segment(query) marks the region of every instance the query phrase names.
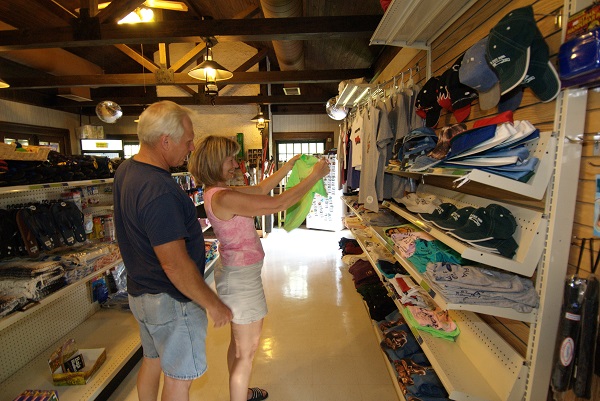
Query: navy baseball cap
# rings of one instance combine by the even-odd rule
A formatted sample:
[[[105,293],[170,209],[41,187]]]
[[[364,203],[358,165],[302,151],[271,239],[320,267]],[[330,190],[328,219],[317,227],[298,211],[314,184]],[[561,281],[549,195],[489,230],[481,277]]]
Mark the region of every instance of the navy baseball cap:
[[[532,6],[526,6],[512,11],[500,20],[497,25],[490,30],[486,53],[487,58],[497,73],[500,81],[500,88],[501,94],[507,93],[522,82],[526,75],[529,66],[531,50],[530,48],[534,38],[535,33],[537,29]]]
[[[533,41],[531,47],[531,55],[528,69],[525,77],[523,81],[524,85],[532,89],[533,93],[543,102],[548,102],[556,98],[561,88],[561,83],[558,74],[549,59],[549,49],[542,35],[536,27]]]
[[[513,235],[517,227],[516,220],[509,210],[497,204],[491,204],[484,208],[478,208],[470,214],[466,224],[455,230],[448,234],[467,242],[478,242],[496,239],[508,239]]]
[[[440,82],[438,77],[431,77],[424,85],[417,95],[415,103],[415,111],[417,115],[425,120],[425,126],[435,128],[439,120],[442,108],[437,101],[437,95],[439,88]]]
[[[462,122],[470,116],[471,102],[478,97],[477,91],[461,82],[459,76],[459,71],[464,55],[460,55],[455,61],[452,66],[445,71],[440,78],[440,85],[437,97],[438,104],[448,111],[452,112],[458,123]]]
[[[487,141],[495,136],[497,125],[488,125],[482,127],[464,131],[458,135],[451,139],[450,151],[447,156],[447,158],[455,157]]]
[[[476,210],[476,207],[467,206],[462,208],[457,209],[450,213],[446,219],[434,222],[435,225],[443,229],[448,230],[454,230],[460,228],[466,224],[470,215]]]
[[[431,213],[419,213],[420,218],[427,222],[432,222],[434,223],[439,220],[445,220],[451,213],[457,209],[457,208],[454,204],[446,202],[436,206],[435,210]]]

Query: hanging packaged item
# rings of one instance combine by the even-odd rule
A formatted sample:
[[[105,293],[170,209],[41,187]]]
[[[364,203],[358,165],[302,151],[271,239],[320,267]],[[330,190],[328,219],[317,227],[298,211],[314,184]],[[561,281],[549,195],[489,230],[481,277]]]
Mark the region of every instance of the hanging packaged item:
[[[587,283],[585,279],[578,277],[579,269],[585,247],[586,240],[584,238],[580,246],[580,250],[576,273],[571,277],[567,278],[564,289],[562,305],[554,359],[554,363],[551,378],[551,385],[554,392],[562,392],[571,389],[573,384],[572,379],[580,336],[582,307]]]
[[[567,87],[588,84],[600,78],[600,28],[598,28],[574,38],[566,42],[561,45],[558,53],[559,73],[563,87]]]

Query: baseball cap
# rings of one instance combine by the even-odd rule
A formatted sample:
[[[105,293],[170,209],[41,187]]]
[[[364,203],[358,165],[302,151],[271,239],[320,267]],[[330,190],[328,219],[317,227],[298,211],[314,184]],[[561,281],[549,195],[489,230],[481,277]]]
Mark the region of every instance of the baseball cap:
[[[501,94],[506,93],[522,82],[527,72],[530,59],[530,47],[533,41],[536,29],[536,25],[533,14],[533,9],[530,5],[512,11],[500,20],[490,31],[486,51],[487,58],[496,71],[499,77]]]
[[[464,121],[470,114],[471,104],[472,100],[476,99],[478,95],[474,89],[460,82],[459,71],[464,55],[464,54],[456,59],[452,66],[445,71],[439,79],[440,85],[437,96],[438,104],[448,111],[452,112],[458,123]]]
[[[519,85],[514,88],[500,97],[498,104],[498,112],[501,113],[509,111],[513,112],[520,106],[523,96],[524,89],[523,85]]]
[[[514,117],[512,111],[506,111],[490,117],[485,118],[478,120],[473,124],[473,128],[479,128],[484,126],[501,124],[507,122],[514,123]]]
[[[452,203],[445,202],[437,205],[434,211],[430,213],[419,213],[420,218],[427,222],[435,222],[439,220],[445,220],[451,213],[458,208]]]
[[[454,137],[467,129],[465,124],[461,123],[443,127],[438,136],[438,140],[436,146],[427,154],[418,156],[409,168],[408,171],[422,171],[434,166],[441,162],[446,157],[450,150],[450,140]]]
[[[511,237],[506,239],[497,239],[482,241],[471,243],[475,248],[483,250],[488,252],[497,253],[505,257],[512,258],[516,253],[519,244]]]
[[[523,84],[532,89],[533,93],[543,102],[548,102],[556,98],[560,91],[561,85],[559,76],[549,59],[549,49],[541,33],[536,27],[533,41],[531,47],[531,55],[529,65]]]
[[[508,239],[514,234],[517,225],[514,217],[509,210],[497,204],[491,204],[486,207],[478,208],[470,214],[465,225],[448,233],[450,235],[467,242],[478,242],[496,239]]]
[[[463,226],[467,223],[469,216],[477,209],[471,206],[467,206],[459,209],[456,209],[449,214],[446,219],[442,220],[434,221],[435,225],[445,230],[454,230],[459,228]]]
[[[495,72],[488,63],[485,56],[488,40],[487,36],[469,48],[465,53],[459,69],[459,78],[461,83],[475,89],[478,93],[480,109],[485,110],[491,109],[497,105],[500,98],[500,87],[498,78]]]
[[[425,126],[435,128],[438,122],[442,108],[437,101],[437,93],[440,85],[438,77],[431,77],[424,85],[417,95],[415,103],[415,111],[417,115],[425,120]]]
[[[447,158],[456,157],[472,149],[478,145],[485,142],[494,137],[496,129],[496,125],[491,125],[482,127],[464,131],[451,140],[451,146]]]

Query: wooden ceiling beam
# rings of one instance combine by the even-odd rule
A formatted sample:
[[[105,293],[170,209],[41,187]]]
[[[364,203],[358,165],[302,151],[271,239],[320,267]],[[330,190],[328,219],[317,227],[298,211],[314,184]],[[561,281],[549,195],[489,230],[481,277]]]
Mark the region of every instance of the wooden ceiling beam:
[[[153,74],[138,73],[140,74],[114,74],[92,75],[63,76],[19,77],[12,77],[10,81],[11,89],[35,89],[69,87],[146,86],[171,85],[198,85],[199,81],[191,77],[186,73],[173,73],[173,82],[157,82]],[[349,79],[365,77],[370,78],[373,73],[368,69],[338,69],[340,70],[294,71],[269,71],[247,72],[236,72],[232,78],[226,81],[226,85],[239,84],[281,84],[290,82],[295,83],[329,83]]]
[[[215,105],[235,105],[258,104],[268,105],[307,104],[319,104],[324,105],[329,97],[320,95],[310,95],[288,96],[284,95],[266,96],[256,95],[258,96],[219,96],[215,97]],[[196,93],[196,96],[180,97],[162,97],[148,96],[136,98],[116,97],[110,99],[122,107],[139,106],[144,106],[160,100],[170,100],[179,104],[188,106],[193,105],[211,105],[211,97]],[[68,108],[95,107],[98,102],[74,102],[67,99],[58,98],[53,106],[58,107],[63,109]]]
[[[118,44],[148,44],[182,42],[202,42],[205,37],[215,37],[220,41],[244,41],[299,40],[327,40],[347,38],[369,38],[376,28],[382,15],[363,15],[357,16],[312,17],[285,18],[208,20],[182,24],[180,21],[167,21],[150,24],[120,25],[115,23],[94,25],[94,29],[79,30],[68,27],[40,28],[0,31],[0,51],[24,49],[58,47],[66,48],[88,46],[102,46]],[[89,17],[89,21],[98,20]],[[110,6],[101,11],[106,11]]]

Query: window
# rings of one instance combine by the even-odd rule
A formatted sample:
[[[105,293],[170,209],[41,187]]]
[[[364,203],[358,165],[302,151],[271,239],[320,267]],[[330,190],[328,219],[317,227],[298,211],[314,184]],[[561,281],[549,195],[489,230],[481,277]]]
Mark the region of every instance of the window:
[[[48,146],[59,153],[67,154],[71,154],[70,143],[70,137],[68,129],[21,124],[5,122],[0,122],[0,141],[9,144],[16,141],[23,146]]]
[[[138,153],[140,147],[139,143],[124,143],[123,147],[124,153],[124,159],[127,159]]]
[[[325,146],[324,142],[288,142],[286,143],[277,143],[278,166],[280,167],[287,161],[297,154],[324,154]]]

